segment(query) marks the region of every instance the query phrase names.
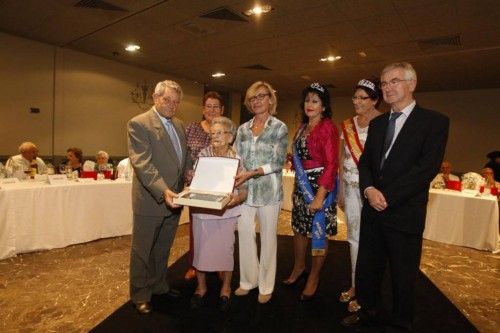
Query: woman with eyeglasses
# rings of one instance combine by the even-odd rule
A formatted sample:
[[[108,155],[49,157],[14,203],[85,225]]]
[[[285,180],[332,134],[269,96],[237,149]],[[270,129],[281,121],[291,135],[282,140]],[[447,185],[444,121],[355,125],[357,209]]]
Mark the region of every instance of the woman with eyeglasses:
[[[231,294],[231,280],[234,263],[234,254],[235,230],[238,217],[241,213],[240,204],[246,199],[246,189],[244,184],[238,187],[233,193],[230,201],[222,211],[191,207],[194,248],[194,254],[193,265],[196,269],[197,287],[191,299],[191,309],[201,308],[205,302],[205,295],[207,291],[206,272],[222,272],[222,286],[220,290],[219,303],[221,311],[227,311],[229,307]],[[211,156],[239,158],[235,151],[230,145],[233,141],[236,129],[232,121],[225,117],[216,117],[211,120],[210,132],[211,142],[209,146],[201,150],[199,154],[200,157]],[[239,173],[243,170],[240,165]]]
[[[276,92],[268,82],[257,81],[248,88],[244,102],[249,111],[253,114],[253,118],[239,127],[234,145],[242,160],[245,171],[236,176],[236,184],[247,182],[248,196],[242,207],[241,215],[238,220],[240,283],[234,295],[241,296],[249,295],[250,290],[259,287],[258,303],[266,303],[271,299],[274,289],[277,258],[277,223],[283,197],[282,178],[282,168],[286,159],[288,140],[288,129],[286,125],[275,117],[277,104]],[[257,255],[255,216],[259,219],[261,244],[260,259]]]
[[[359,187],[359,174],[358,167],[359,159],[363,151],[365,142],[368,134],[368,129],[370,121],[381,114],[377,109],[381,102],[382,98],[382,93],[376,80],[361,79],[354,89],[354,94],[352,98],[354,109],[356,116],[343,121],[341,125],[342,131],[340,142],[340,180],[338,198],[338,206],[344,211],[348,230],[348,241],[350,246],[351,266],[351,285],[350,289],[341,293],[339,300],[344,303],[348,303],[348,311],[355,312],[360,309],[355,297],[355,271],[358,251],[362,202]]]
[[[186,131],[186,138],[189,155],[194,165],[201,150],[210,145],[210,128],[212,121],[214,118],[222,115],[224,111],[224,100],[216,91],[208,91],[203,98],[203,109],[202,107],[203,119],[199,122],[194,122],[187,126]],[[190,238],[189,259],[189,263],[192,264],[193,256],[193,247],[192,224],[190,224]],[[185,275],[185,279],[189,280],[195,277],[196,273],[194,268],[191,265]],[[193,170],[187,170],[186,179],[187,186],[191,181],[193,173]],[[192,219],[190,215],[190,222]]]
[[[339,140],[338,131],[331,119],[332,114],[329,93],[325,86],[314,83],[304,89],[300,106],[303,111],[302,118],[302,125],[296,133],[293,143],[293,164],[295,171],[295,183],[293,195],[292,222],[294,249],[294,266],[288,278],[281,283],[285,286],[293,287],[302,279],[307,280],[298,300],[303,302],[312,300],[316,294],[319,285],[321,269],[325,261],[328,250],[328,236],[337,234],[336,199],[336,186],[335,182],[338,166],[338,148]],[[309,237],[311,238],[311,271],[307,274],[306,265],[306,260]]]

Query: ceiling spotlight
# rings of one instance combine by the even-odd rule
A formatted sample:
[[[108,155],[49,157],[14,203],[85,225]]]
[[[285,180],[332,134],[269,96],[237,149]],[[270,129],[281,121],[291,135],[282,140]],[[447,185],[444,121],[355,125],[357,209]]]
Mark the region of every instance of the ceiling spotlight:
[[[318,61],[323,62],[332,62],[342,59],[342,57],[340,56],[329,56],[325,58],[322,58]]]
[[[358,53],[359,56],[363,57],[367,57],[367,54],[366,53],[361,51],[361,52]]]
[[[244,14],[244,15],[249,16],[256,15],[256,16],[270,12],[270,11],[274,9],[269,5],[257,5],[251,9],[245,11]]]
[[[131,44],[127,46],[126,45],[125,50],[130,52],[134,52],[140,49],[140,46],[139,45]]]
[[[219,72],[212,74],[212,77],[217,78],[224,77],[225,75],[225,73]]]

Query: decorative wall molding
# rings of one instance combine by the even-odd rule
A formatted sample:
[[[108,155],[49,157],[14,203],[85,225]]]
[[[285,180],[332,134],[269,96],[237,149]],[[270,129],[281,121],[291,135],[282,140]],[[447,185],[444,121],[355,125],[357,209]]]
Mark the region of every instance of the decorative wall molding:
[[[144,80],[142,84],[136,81],[136,85],[135,89],[130,92],[130,96],[132,100],[132,102],[136,104],[141,110],[147,110],[151,108],[154,104],[152,95],[153,93],[154,85]]]

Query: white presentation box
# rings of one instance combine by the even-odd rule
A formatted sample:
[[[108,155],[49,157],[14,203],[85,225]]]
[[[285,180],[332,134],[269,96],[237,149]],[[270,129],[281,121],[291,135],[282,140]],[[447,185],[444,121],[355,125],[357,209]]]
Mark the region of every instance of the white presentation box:
[[[230,196],[233,191],[235,179],[238,170],[239,160],[234,158],[220,157],[200,157],[195,168],[192,182],[190,187],[180,193],[177,198],[172,199],[175,204],[198,207],[220,210],[224,208],[230,199]]]

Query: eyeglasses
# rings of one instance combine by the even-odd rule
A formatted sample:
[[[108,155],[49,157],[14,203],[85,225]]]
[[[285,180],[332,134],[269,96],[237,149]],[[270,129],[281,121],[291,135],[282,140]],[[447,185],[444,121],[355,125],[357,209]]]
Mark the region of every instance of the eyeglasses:
[[[351,97],[352,101],[356,101],[356,100],[360,101],[364,101],[365,100],[370,99],[370,97],[366,96],[367,97],[363,96],[353,96]]]
[[[172,100],[168,97],[162,97],[161,100],[165,103],[169,105],[178,106],[180,103],[180,101],[176,100]]]
[[[216,132],[210,132],[210,136],[213,137],[220,136],[224,134],[228,134],[232,132],[228,131],[218,131]]]
[[[381,89],[388,88],[393,86],[397,86],[400,82],[405,81],[412,81],[412,79],[401,79],[395,78],[387,82],[386,81],[382,81],[379,86]]]
[[[209,109],[216,110],[220,110],[221,108],[221,106],[219,105],[205,105],[204,108]]]
[[[258,94],[250,98],[249,97],[249,102],[252,103],[258,100],[258,101],[262,101],[266,96],[270,96],[270,94],[268,93],[260,93],[262,94]]]

